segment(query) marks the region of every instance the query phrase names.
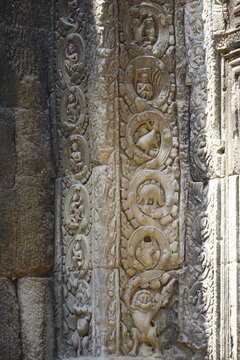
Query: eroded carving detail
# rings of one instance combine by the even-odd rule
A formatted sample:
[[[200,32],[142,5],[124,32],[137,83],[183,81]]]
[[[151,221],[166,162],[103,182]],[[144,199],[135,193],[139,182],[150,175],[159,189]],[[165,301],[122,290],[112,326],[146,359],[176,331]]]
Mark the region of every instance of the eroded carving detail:
[[[124,25],[126,40],[134,47],[134,51],[141,52],[147,51],[152,53],[157,56],[162,56],[169,44],[170,39],[169,38],[169,19],[166,13],[166,9],[156,4],[148,2],[143,2],[131,7],[129,14],[126,11],[126,17]]]
[[[88,144],[84,138],[79,135],[71,135],[65,142],[63,148],[63,159],[62,157],[63,166],[66,172],[66,175],[73,175],[76,180],[80,180],[84,183],[89,177],[90,173],[90,159],[89,148]]]
[[[83,93],[79,87],[74,86],[67,89],[64,93],[61,100],[60,109],[61,119],[63,131],[67,134],[71,132],[78,132],[82,133],[86,126],[86,105],[85,98]]]
[[[82,7],[77,0],[70,0],[57,3],[59,19],[56,23],[56,72],[58,117],[60,142],[60,169],[62,177],[62,263],[61,275],[62,298],[59,302],[61,307],[58,311],[61,317],[62,326],[59,330],[58,337],[58,356],[65,358],[92,354],[92,291],[91,287],[92,271],[91,246],[91,202],[90,198],[91,190],[90,172],[91,168],[89,145],[89,136],[85,78],[86,72],[85,67],[86,61],[85,46],[82,36],[79,32],[83,33],[83,16]]]
[[[203,49],[204,32],[202,16],[202,6],[200,2],[195,1],[190,4],[185,5],[185,25],[187,49],[188,72],[186,81],[188,85],[193,88],[191,95],[190,109],[191,113],[190,126],[191,124],[190,145],[191,173],[195,180],[199,180],[208,177],[211,155],[209,152],[209,148],[207,145],[207,108],[207,84],[205,58],[204,47]]]
[[[172,135],[170,130],[165,120],[159,113],[151,111],[137,114],[130,120],[126,131],[128,148],[127,146],[126,152],[129,157],[134,159],[135,162],[139,165],[146,162],[156,158],[160,166],[165,161],[169,154],[171,150],[172,146]]]
[[[153,2],[129,1],[122,0],[120,4],[120,67],[119,76],[120,84],[119,91],[121,151],[120,157],[122,174],[121,183],[121,201],[122,205],[121,226],[121,256],[120,287],[122,295],[121,300],[121,349],[124,354],[142,356],[163,355],[164,347],[161,341],[165,327],[162,321],[163,314],[169,313],[169,324],[173,309],[167,306],[172,302],[176,281],[175,270],[178,266],[178,218],[179,186],[178,131],[176,124],[175,101],[174,48],[173,3],[164,1]]]
[[[85,46],[82,37],[78,34],[68,34],[62,41],[59,45],[57,55],[57,62],[58,74],[59,82],[65,84],[63,83],[70,84],[78,84],[81,76],[82,70],[85,64]]]
[[[127,93],[132,100],[143,104],[146,102],[150,105],[155,107],[159,107],[163,104],[166,99],[168,95],[170,86],[169,79],[169,75],[167,70],[163,62],[151,56],[143,56],[135,59],[130,63],[126,70],[125,84]]]

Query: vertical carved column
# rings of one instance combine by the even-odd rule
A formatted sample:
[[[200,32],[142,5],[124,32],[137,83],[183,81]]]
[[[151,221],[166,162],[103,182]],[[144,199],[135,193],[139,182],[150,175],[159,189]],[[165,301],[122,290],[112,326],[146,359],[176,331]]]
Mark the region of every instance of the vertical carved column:
[[[96,356],[116,353],[119,346],[119,293],[118,267],[119,249],[119,207],[118,122],[117,103],[118,47],[116,34],[118,25],[116,1],[81,1],[57,1],[56,38],[56,51],[57,100],[60,142],[60,168],[61,180],[58,180],[58,189],[62,188],[62,195],[57,195],[56,204],[58,204],[58,196],[62,196],[62,209],[60,214],[58,205],[56,205],[57,216],[62,217],[61,223],[56,230],[56,277],[55,286],[58,335],[58,354],[62,357],[75,357],[89,355]]]
[[[222,247],[222,263],[221,272],[222,276],[221,293],[221,313],[223,314],[221,318],[221,354],[222,358],[238,359],[240,347],[239,332],[240,317],[239,316],[240,303],[239,290],[239,261],[240,257],[239,244],[239,174],[240,170],[239,163],[239,118],[240,106],[239,102],[240,90],[239,86],[240,74],[240,46],[239,15],[239,1],[229,1],[228,8],[227,31],[216,35],[215,39],[217,48],[221,56],[221,65],[219,68],[222,80],[221,87],[219,90],[222,100],[221,105],[221,114],[222,124],[224,131],[225,145],[225,171],[224,176],[225,192],[225,196],[223,204],[224,220],[223,227],[224,229]]]
[[[119,345],[119,273],[118,269],[119,257],[120,218],[119,201],[119,134],[117,98],[118,94],[118,17],[117,0],[94,0],[92,9],[95,33],[91,32],[94,39],[92,46],[92,59],[94,66],[90,76],[89,93],[89,113],[91,129],[91,134],[93,165],[93,240],[92,244],[93,258],[93,287],[94,291],[93,304],[93,333],[94,337],[93,348],[93,356],[110,355],[118,353]]]
[[[120,280],[121,308],[121,350],[123,354],[149,356],[159,353],[168,355],[166,348],[170,343],[174,332],[174,313],[176,306],[173,295],[176,291],[176,270],[179,265],[179,185],[178,133],[175,98],[175,65],[174,10],[172,1],[145,2],[121,0],[119,4],[120,56],[119,82],[121,165],[121,257]]]
[[[60,356],[78,356],[82,354],[86,355],[92,351],[92,330],[91,326],[92,310],[92,298],[91,279],[92,275],[91,248],[91,185],[90,172],[91,174],[89,143],[87,88],[86,47],[84,38],[86,34],[83,21],[84,4],[79,7],[77,1],[58,1],[56,9],[57,14],[55,38],[56,54],[56,97],[58,116],[60,159],[59,170],[62,184],[57,186],[61,197],[61,209],[56,213],[61,216],[60,241],[56,242],[58,256],[56,260],[59,273],[55,273],[60,283],[61,290],[57,293],[60,319],[58,323],[58,352]]]
[[[185,12],[185,31],[187,62],[187,69],[186,84],[190,90],[190,146],[189,151],[191,180],[188,192],[188,214],[186,220],[186,242],[185,255],[186,271],[181,280],[180,312],[183,314],[180,332],[180,341],[189,357],[194,356],[200,359],[219,359],[219,340],[218,336],[219,328],[219,299],[217,295],[219,291],[219,280],[220,262],[219,243],[221,236],[220,228],[221,210],[221,191],[225,191],[219,178],[222,176],[223,164],[222,154],[224,150],[224,145],[221,141],[221,126],[218,108],[220,101],[216,94],[218,83],[217,65],[218,61],[212,35],[212,8],[217,19],[218,31],[224,26],[224,12],[218,1],[211,3],[207,1],[190,1],[184,6]]]

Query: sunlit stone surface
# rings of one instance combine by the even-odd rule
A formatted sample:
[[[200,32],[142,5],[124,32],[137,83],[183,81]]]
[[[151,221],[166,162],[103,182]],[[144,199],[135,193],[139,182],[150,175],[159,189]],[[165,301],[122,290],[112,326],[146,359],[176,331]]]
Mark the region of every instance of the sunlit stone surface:
[[[240,2],[236,0],[38,0],[0,0],[0,76],[0,150],[0,315],[0,360],[132,359],[191,360],[238,360],[240,351],[239,330],[239,244],[240,148],[239,144],[240,84]]]

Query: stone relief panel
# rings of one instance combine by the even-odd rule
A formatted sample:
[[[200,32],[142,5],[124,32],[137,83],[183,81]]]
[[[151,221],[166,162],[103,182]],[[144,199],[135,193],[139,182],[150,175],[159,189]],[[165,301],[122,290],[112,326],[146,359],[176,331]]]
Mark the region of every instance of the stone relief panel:
[[[217,224],[216,215],[220,209],[219,196],[221,189],[220,180],[211,180],[208,185],[196,182],[190,184],[188,205],[189,215],[187,222],[186,241],[186,260],[187,266],[180,282],[180,311],[181,315],[180,320],[180,326],[181,328],[179,341],[186,349],[189,355],[193,354],[200,359],[213,359],[217,358],[213,335],[216,330],[213,322],[215,302],[214,295],[216,291],[214,280],[216,276],[216,264],[213,257],[217,257],[215,245],[219,235],[219,224]]]
[[[173,2],[160,1],[156,2],[126,1],[122,0],[119,4],[120,55],[119,88],[121,185],[121,257],[120,280],[121,308],[121,352],[125,355],[150,356],[167,354],[165,347],[168,326],[173,329],[174,318],[176,310],[176,300],[179,259],[179,236],[178,232],[179,202],[179,180],[178,133],[175,94],[175,75],[173,11]]]
[[[95,292],[93,300],[93,306],[95,310],[93,318],[94,341],[93,346],[93,355],[98,356],[105,356],[119,353],[119,279],[118,270],[119,265],[120,219],[119,186],[120,177],[119,170],[119,126],[117,98],[118,94],[118,18],[118,1],[114,0],[92,1],[92,10],[94,18],[93,27],[96,32],[92,35],[94,39],[91,59],[94,71],[89,75],[89,88],[91,92],[89,99],[89,115],[91,119],[90,127],[91,131],[92,155],[94,166],[92,177],[93,181],[93,238],[92,242],[94,270],[93,275],[93,281]]]
[[[57,112],[59,128],[60,158],[59,170],[61,175],[61,240],[57,244],[61,259],[59,272],[56,276],[56,283],[55,287],[57,295],[62,297],[57,302],[58,309],[56,311],[60,319],[57,319],[58,327],[57,339],[58,355],[63,358],[72,356],[89,355],[92,351],[92,295],[91,226],[92,210],[91,187],[91,165],[89,135],[87,93],[87,86],[86,49],[84,39],[85,33],[83,19],[83,13],[84,7],[75,0],[59,1],[57,5],[57,17],[55,26],[56,66],[56,92]]]
[[[81,74],[81,71],[85,64],[85,48],[83,40],[81,36],[77,34],[69,34],[60,44],[58,48],[57,55],[57,63],[59,82],[63,84],[75,84],[79,82]]]
[[[58,346],[60,358],[115,355],[171,359],[213,359],[214,348],[213,339],[214,275],[214,230],[211,226],[217,195],[201,182],[187,184],[191,177],[195,181],[205,181],[213,175],[212,150],[208,137],[209,123],[209,93],[202,17],[204,12],[201,2],[195,1],[180,6],[173,1],[105,0],[89,2],[63,1],[58,2],[55,43],[56,47],[56,78],[57,112],[59,127],[61,189],[61,240],[58,245],[61,253],[60,269],[56,276]],[[179,51],[175,46],[175,37],[186,39],[186,58],[181,59],[181,64],[175,64]],[[190,118],[187,110],[188,94],[187,85],[190,89]],[[179,24],[180,12],[186,23]],[[190,130],[190,147],[188,136],[188,126]],[[191,165],[189,170],[188,153]]]
[[[190,122],[191,131],[190,138],[190,149],[191,171],[193,178],[197,181],[208,177],[209,166],[211,158],[211,154],[208,147],[206,134],[208,129],[207,114],[207,77],[205,60],[204,43],[204,25],[202,17],[203,7],[202,2],[195,1],[185,5],[185,29],[187,52],[187,59],[188,69],[186,81],[187,85],[191,87],[190,104],[190,111],[191,115]]]
[[[65,90],[61,100],[60,107],[62,125],[62,131],[67,135],[72,132],[80,133],[80,134],[85,132],[87,123],[86,118],[86,104],[85,97],[80,87],[72,86]]]
[[[126,147],[126,153],[129,158],[134,160],[139,165],[148,162],[157,163],[160,165],[164,163],[172,149],[172,134],[164,118],[156,111],[148,111],[134,115],[127,125],[126,132],[126,141],[122,138],[122,147]],[[176,137],[175,139],[174,138],[176,144]]]
[[[125,13],[126,15],[124,23],[125,34],[127,41],[126,46],[134,47],[135,51],[141,53],[145,53],[146,51],[153,54],[158,57],[162,55],[167,48],[168,47],[169,37],[172,29],[169,29],[169,22],[171,22],[170,16],[167,16],[162,7],[157,4],[149,2],[142,2],[132,6],[130,6],[130,11]]]

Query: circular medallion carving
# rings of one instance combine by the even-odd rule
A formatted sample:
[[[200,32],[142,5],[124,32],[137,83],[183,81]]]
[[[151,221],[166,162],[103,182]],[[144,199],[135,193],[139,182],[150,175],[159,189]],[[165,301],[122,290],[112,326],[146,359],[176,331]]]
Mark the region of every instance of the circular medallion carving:
[[[128,243],[128,260],[130,265],[139,271],[154,269],[166,269],[170,255],[171,254],[168,242],[165,236],[158,228],[151,226],[147,226],[138,228],[131,236]]]
[[[85,63],[85,47],[84,42],[80,35],[73,33],[75,34],[70,34],[63,39],[59,46],[57,53],[57,65],[59,81],[64,83],[65,82],[68,84],[78,84],[81,76],[82,69]]]
[[[166,122],[162,116],[158,112],[154,111],[147,111],[142,113],[134,115],[130,121],[127,127],[127,136],[128,148],[127,152],[128,156],[134,160],[137,164],[141,164],[152,159],[157,158],[160,165],[166,160],[171,150],[172,146],[172,135],[170,130]]]
[[[163,62],[151,56],[141,56],[131,61],[126,70],[125,78],[125,82],[126,90],[131,99],[135,99],[139,102],[147,103],[152,106],[157,107],[161,106],[165,101],[168,95],[169,91],[169,74]]]
[[[74,174],[76,179],[88,178],[89,174],[89,148],[87,143],[85,139],[80,135],[71,135],[66,141],[63,147],[63,167],[68,170],[72,174]]]
[[[124,25],[125,32],[125,36],[128,43],[138,51],[147,51],[151,52],[156,56],[161,57],[164,53],[168,46],[169,38],[169,28],[168,19],[163,8],[155,4],[143,2],[139,5],[136,5],[130,8],[130,16],[126,16]]]
[[[69,230],[74,233],[74,232],[83,230],[88,224],[90,212],[90,207],[89,196],[86,190],[82,185],[78,184],[79,185],[73,185],[68,191],[65,198],[64,211],[64,217],[65,223]]]
[[[79,87],[74,86],[67,89],[64,93],[61,100],[60,107],[60,115],[63,129],[69,132],[73,131],[77,128],[81,130],[84,128],[84,123],[86,116],[86,105],[85,98],[83,93]]]
[[[84,277],[88,270],[89,266],[89,252],[87,239],[82,235],[76,235],[71,241],[67,248],[66,254],[65,265],[66,263],[66,268],[71,271],[74,270],[78,271],[79,275],[79,278]]]
[[[129,191],[129,204],[131,204],[131,208],[135,217],[140,223],[144,225],[148,225],[151,219],[161,219],[167,216],[170,212],[172,208],[174,203],[173,196],[173,190],[172,185],[169,179],[166,175],[153,170],[143,170],[136,174],[136,175],[130,184]]]

